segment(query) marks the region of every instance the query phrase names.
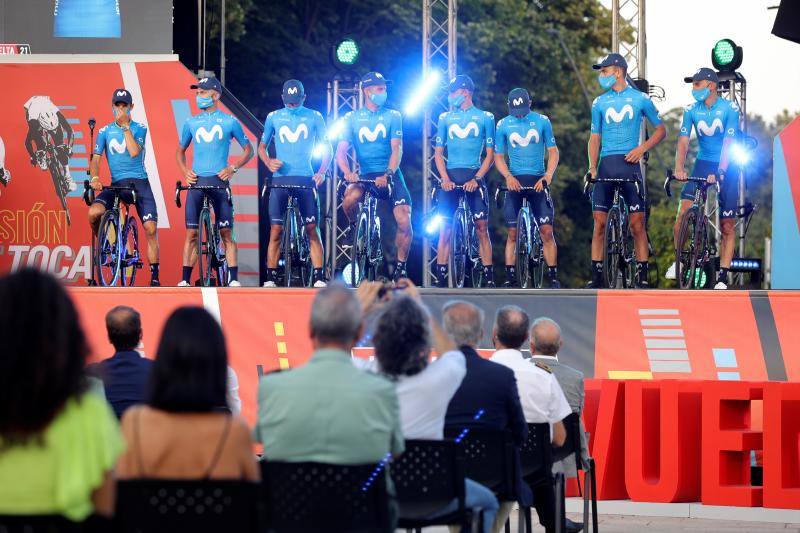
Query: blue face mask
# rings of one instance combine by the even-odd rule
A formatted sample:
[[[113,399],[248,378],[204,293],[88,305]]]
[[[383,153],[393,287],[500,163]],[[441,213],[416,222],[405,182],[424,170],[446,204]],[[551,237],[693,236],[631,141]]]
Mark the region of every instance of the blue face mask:
[[[616,80],[616,76],[612,75],[610,76],[599,76],[598,81],[601,87],[606,90],[611,88],[615,84]]]
[[[210,97],[202,97],[197,94],[196,99],[197,106],[201,109],[206,109],[214,105],[214,100]]]
[[[112,106],[112,115],[116,120],[116,106]],[[125,114],[128,115],[130,115],[131,111],[129,107],[128,109],[125,110]]]
[[[697,102],[703,102],[709,97],[710,93],[710,89],[708,87],[698,90],[692,90],[692,95]]]
[[[463,103],[466,97],[462,94],[457,94],[454,96],[448,96],[448,102],[451,108],[452,107],[460,107]]]
[[[374,93],[370,94],[370,99],[372,103],[381,108],[385,103],[387,99],[388,95],[385,91],[381,93]]]

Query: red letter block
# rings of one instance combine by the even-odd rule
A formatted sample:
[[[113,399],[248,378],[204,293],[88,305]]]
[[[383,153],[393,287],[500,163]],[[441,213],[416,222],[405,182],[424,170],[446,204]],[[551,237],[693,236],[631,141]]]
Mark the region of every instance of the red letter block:
[[[764,479],[763,498],[765,507],[800,509],[800,383],[789,383],[771,382],[764,385]]]
[[[747,382],[721,381],[705,381],[703,384],[702,503],[707,505],[762,506],[762,488],[750,486],[750,450],[762,450],[762,432],[751,430],[750,415],[750,401],[763,398],[763,384]]]
[[[591,434],[590,451],[596,463],[597,491],[598,499],[607,500],[628,499],[624,479],[624,397],[625,382],[613,380],[602,380],[599,404],[593,429],[587,429]]]
[[[625,386],[625,472],[626,488],[631,500],[649,502],[697,502],[700,496],[701,420],[701,384],[697,382],[664,381],[628,381]]]

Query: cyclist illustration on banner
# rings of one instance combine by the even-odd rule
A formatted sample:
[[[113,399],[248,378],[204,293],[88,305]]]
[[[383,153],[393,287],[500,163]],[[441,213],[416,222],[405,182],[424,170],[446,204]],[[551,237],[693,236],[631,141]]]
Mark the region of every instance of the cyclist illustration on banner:
[[[74,132],[64,116],[48,96],[32,96],[24,105],[28,130],[25,142],[25,146],[29,156],[31,164],[49,172],[52,178],[56,194],[67,217],[67,224],[71,222],[66,200],[67,194],[77,188],[70,174],[69,165],[74,139]]]
[[[0,184],[2,184],[4,189],[9,184],[11,177],[10,171],[5,168],[5,146],[2,138],[0,135]],[[0,189],[0,197],[2,194],[2,189]]]

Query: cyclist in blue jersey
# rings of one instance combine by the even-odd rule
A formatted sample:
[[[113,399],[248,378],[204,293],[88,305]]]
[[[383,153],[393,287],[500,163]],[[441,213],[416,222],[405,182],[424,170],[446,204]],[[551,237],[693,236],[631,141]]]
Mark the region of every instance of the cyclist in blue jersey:
[[[291,79],[283,84],[282,98],[285,108],[270,112],[265,121],[264,131],[258,146],[258,155],[272,173],[272,184],[277,185],[311,186],[319,187],[324,181],[331,154],[330,146],[325,136],[325,122],[320,112],[303,107],[306,96],[302,82]],[[271,190],[269,199],[270,235],[267,257],[267,279],[263,287],[276,287],[284,218],[290,195],[296,199],[309,239],[311,260],[313,267],[313,287],[324,287],[323,248],[318,230],[319,208],[317,196],[314,191],[308,189],[293,191],[277,188]],[[326,147],[317,171],[312,168],[312,158],[315,147],[322,143]],[[275,158],[270,158],[266,149],[274,138]]]
[[[115,120],[99,130],[90,165],[91,187],[99,192],[89,210],[88,216],[94,239],[97,234],[101,218],[105,211],[113,205],[115,195],[110,191],[103,191],[103,185],[99,177],[100,159],[105,152],[111,176],[111,184],[115,186],[132,186],[135,190],[135,206],[145,232],[147,244],[147,254],[151,275],[150,286],[160,286],[159,275],[159,247],[157,235],[157,222],[158,216],[155,199],[149,183],[144,160],[147,127],[143,124],[132,120],[131,115],[134,106],[131,93],[122,87],[112,93],[112,112]],[[134,203],[131,193],[125,192],[119,196],[122,201],[130,204]]]
[[[253,155],[253,148],[240,123],[236,118],[219,110],[219,101],[222,91],[221,83],[214,77],[205,77],[189,87],[196,90],[196,103],[201,112],[188,118],[183,125],[176,156],[178,166],[189,185],[229,187],[229,181],[238,170],[248,162]],[[224,245],[229,274],[229,287],[239,287],[238,274],[237,251],[233,235],[233,207],[228,203],[226,193],[222,190],[213,190],[209,194]],[[182,279],[177,286],[189,286],[191,274],[197,259],[198,222],[203,198],[200,190],[188,190],[185,208],[186,237],[184,245]],[[235,139],[243,149],[243,155],[233,164],[229,164],[228,159],[231,139]],[[191,169],[186,162],[186,150],[194,141],[194,151]]]
[[[438,211],[443,217],[437,248],[437,282],[440,287],[447,287],[446,279],[451,243],[450,238],[451,222],[461,194],[465,194],[471,210],[479,243],[479,249],[487,287],[495,287],[492,259],[492,250],[488,227],[488,192],[485,177],[491,168],[494,157],[495,122],[493,114],[479,109],[473,104],[474,82],[468,75],[458,75],[450,81],[448,100],[451,110],[439,116],[436,138],[435,163],[442,181]],[[463,191],[454,191],[455,184],[463,186]],[[447,147],[447,161],[443,155]]]
[[[728,274],[734,253],[735,237],[734,233],[738,199],[737,180],[738,170],[730,165],[729,151],[739,132],[740,111],[738,105],[718,96],[717,91],[719,80],[715,71],[709,68],[700,68],[694,75],[684,78],[685,83],[692,83],[692,95],[696,101],[685,109],[677,144],[674,174],[677,179],[686,180],[685,162],[692,128],[696,132],[698,143],[698,153],[691,175],[697,177],[706,176],[709,183],[714,183],[719,175],[721,192],[718,196],[718,204],[722,237],[720,249],[720,268],[715,289],[726,289],[728,284]],[[675,247],[678,243],[681,216],[691,207],[697,183],[688,181],[682,188],[680,205],[674,228]],[[665,277],[670,280],[676,278],[676,266],[674,262],[667,271]]]
[[[393,275],[394,280],[407,276],[406,264],[412,239],[411,214],[411,197],[399,166],[402,158],[402,120],[400,112],[384,107],[387,97],[387,84],[392,83],[377,72],[370,72],[362,77],[361,84],[365,104],[364,108],[346,113],[344,120],[344,127],[337,146],[336,161],[348,184],[343,200],[343,209],[352,225],[361,198],[364,193],[363,185],[356,183],[360,176],[369,180],[375,180],[375,185],[368,185],[377,197],[393,206],[393,214],[398,227],[395,239],[397,251],[397,259]],[[347,154],[350,146],[355,147],[357,167],[351,169]],[[392,182],[392,193],[390,198],[387,187],[390,178]]]
[[[499,173],[505,178],[507,190],[504,202],[504,218],[508,233],[505,249],[506,281],[505,286],[512,287],[516,285],[515,262],[518,214],[521,208],[523,197],[527,199],[541,235],[544,259],[548,267],[548,280],[551,288],[561,288],[557,276],[557,248],[553,230],[555,212],[552,202],[548,205],[545,187],[551,183],[560,158],[549,117],[530,110],[531,101],[528,91],[523,88],[515,88],[508,95],[509,115],[500,121],[497,128],[495,165]],[[522,187],[535,187],[534,191],[520,191]],[[547,154],[547,166],[545,170],[545,150]],[[504,159],[507,153],[509,163]]]
[[[620,54],[611,53],[598,64],[593,65],[593,69],[600,71],[598,79],[600,85],[606,92],[595,99],[592,106],[591,134],[588,145],[589,165],[589,175],[598,179],[613,178],[641,179],[640,161],[643,155],[663,140],[666,132],[657,110],[649,97],[627,83],[627,63]],[[628,207],[630,228],[634,241],[639,287],[648,288],[648,242],[645,225],[645,200],[632,183],[625,183],[621,188],[621,193]],[[603,273],[604,232],[608,211],[613,200],[614,183],[595,183],[592,196],[594,225],[591,250],[592,268],[592,279],[589,288],[602,288]],[[641,123],[645,117],[656,129],[646,141],[640,144]]]

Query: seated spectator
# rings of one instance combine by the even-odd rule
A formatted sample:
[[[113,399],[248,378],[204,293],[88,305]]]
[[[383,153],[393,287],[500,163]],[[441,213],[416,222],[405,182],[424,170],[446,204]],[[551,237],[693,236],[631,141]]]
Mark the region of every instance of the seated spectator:
[[[517,386],[513,371],[504,366],[482,358],[476,350],[484,334],[484,314],[481,309],[467,302],[454,301],[446,304],[443,310],[444,327],[465,355],[467,370],[465,377],[449,405],[445,422],[446,426],[458,430],[469,428],[500,431],[510,430],[516,447],[520,447],[527,437],[527,427],[520,403]],[[519,504],[528,507],[531,503],[531,491],[522,481],[521,472],[518,466],[515,481]],[[493,531],[499,531],[503,526],[499,516],[492,527]],[[482,411],[482,416],[476,417],[478,411]]]
[[[122,419],[122,430],[129,447],[119,460],[117,472],[119,478],[212,479],[229,479],[256,480],[260,479],[248,426],[240,417],[231,414],[226,401],[227,368],[227,354],[224,336],[219,323],[204,309],[197,307],[182,307],[173,312],[166,322],[158,347],[149,385],[146,405],[129,408]]]
[[[357,290],[363,306],[354,292],[339,284],[332,284],[317,292],[312,305],[309,330],[315,353],[305,365],[288,371],[268,374],[260,379],[258,394],[258,411],[255,431],[256,439],[264,444],[264,459],[269,460],[295,462],[319,462],[335,464],[353,464],[378,463],[389,454],[398,455],[405,449],[395,386],[386,379],[360,370],[351,362],[351,350],[362,334],[362,307],[370,307],[378,295],[375,287],[364,285]]]
[[[566,433],[562,420],[571,413],[570,409],[561,387],[550,369],[542,363],[524,359],[520,350],[528,338],[529,317],[524,310],[516,306],[504,306],[497,311],[493,333],[493,342],[497,349],[490,360],[508,367],[514,372],[526,422],[532,424],[547,423],[551,425],[552,441],[555,446],[562,446],[565,440]],[[533,491],[533,503],[539,517],[540,522],[547,532],[555,531],[555,505],[554,482],[552,472],[549,468],[539,470],[526,479]],[[499,516],[502,520],[511,512],[511,504],[502,506]]]
[[[447,407],[466,373],[465,355],[455,349],[455,344],[422,307],[417,289],[409,280],[403,279],[397,284],[404,290],[401,296],[395,296],[385,305],[377,319],[373,339],[378,370],[395,382],[399,402],[403,433],[407,439],[442,440]],[[468,478],[465,484],[465,506],[477,512],[483,511],[483,533],[489,533],[498,508],[497,500],[491,490]],[[450,514],[456,510],[457,501],[449,505],[431,517]],[[429,364],[431,345],[441,357]]]
[[[113,467],[124,446],[116,418],[106,401],[89,391],[84,371],[89,350],[77,311],[67,293],[53,277],[34,270],[23,270],[0,280],[0,337],[3,346],[0,358],[0,492],[0,514],[45,515],[60,515],[79,523],[93,514],[111,516],[114,509]]]
[[[89,374],[102,380],[106,397],[119,419],[130,406],[144,402],[145,391],[153,363],[150,359],[144,358],[136,349],[142,337],[142,331],[140,315],[135,309],[127,306],[116,306],[106,314],[106,327],[109,341],[116,350],[112,357],[91,365],[86,369]]]

